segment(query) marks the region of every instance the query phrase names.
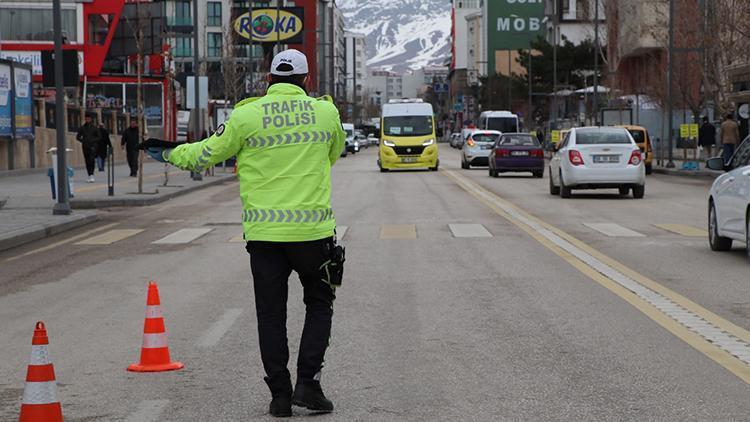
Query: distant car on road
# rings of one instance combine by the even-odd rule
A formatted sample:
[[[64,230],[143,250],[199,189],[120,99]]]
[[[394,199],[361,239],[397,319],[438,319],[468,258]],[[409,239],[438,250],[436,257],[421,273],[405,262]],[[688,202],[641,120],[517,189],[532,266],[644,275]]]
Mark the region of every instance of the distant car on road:
[[[558,194],[563,198],[569,198],[573,189],[597,189],[618,188],[621,195],[627,195],[632,188],[634,198],[643,198],[645,191],[645,170],[641,152],[628,131],[624,128],[608,127],[582,127],[572,129],[560,145],[550,161],[550,194]]]
[[[498,177],[498,174],[504,172],[531,172],[534,176],[539,178],[543,177],[545,164],[544,155],[544,151],[536,137],[530,134],[522,133],[504,133],[499,138],[490,151],[489,157],[489,175],[493,177]]]
[[[643,155],[646,174],[648,175],[652,174],[653,150],[650,136],[647,129],[641,126],[629,125],[623,125],[617,127],[623,127],[628,130],[636,143],[639,147]]]
[[[367,143],[372,146],[377,146],[379,143],[379,139],[372,133],[367,136]]]
[[[715,180],[711,188],[708,202],[709,214],[708,226],[710,247],[715,251],[726,251],[731,249],[733,241],[745,242],[748,259],[750,259],[750,136],[743,141],[727,165],[721,157],[709,159],[707,163],[708,168],[716,170],[722,170],[727,172]]]
[[[465,142],[461,148],[461,169],[469,169],[472,165],[477,166],[487,166],[490,152],[501,135],[500,131],[490,130],[476,130],[469,134]]]
[[[457,143],[461,136],[461,134],[457,132],[455,132],[451,134],[449,139],[449,143],[452,148],[456,148],[457,147]]]
[[[345,147],[346,152],[354,154],[359,151],[359,146],[357,142],[354,137],[354,125],[350,123],[343,123],[342,126],[346,134]],[[346,154],[342,152],[342,156],[346,156]]]
[[[359,132],[361,133],[355,134],[355,141],[361,150],[363,148],[367,149],[369,147],[369,143],[366,137],[363,133]]]

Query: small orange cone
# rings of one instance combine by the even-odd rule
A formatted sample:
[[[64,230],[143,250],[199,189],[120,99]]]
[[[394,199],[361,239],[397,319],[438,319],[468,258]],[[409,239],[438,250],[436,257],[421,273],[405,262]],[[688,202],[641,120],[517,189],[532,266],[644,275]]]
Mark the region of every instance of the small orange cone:
[[[27,372],[25,389],[19,417],[19,422],[63,422],[61,405],[57,397],[57,387],[53,364],[50,361],[49,357],[47,332],[44,323],[40,321],[36,323],[32,341],[32,349]]]
[[[185,366],[179,362],[171,362],[165,329],[164,320],[160,310],[160,301],[157,283],[152,281],[148,287],[147,306],[144,327],[144,333],[141,354],[139,363],[130,365],[126,370],[137,372],[160,372],[180,369]]]

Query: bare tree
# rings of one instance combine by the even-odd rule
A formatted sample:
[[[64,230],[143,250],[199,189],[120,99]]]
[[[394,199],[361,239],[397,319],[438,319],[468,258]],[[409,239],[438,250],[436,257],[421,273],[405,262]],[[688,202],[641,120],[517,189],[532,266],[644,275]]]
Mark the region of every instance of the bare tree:
[[[241,70],[241,67],[237,60],[236,50],[237,42],[237,34],[231,26],[224,29],[223,34],[222,69],[222,73],[224,85],[224,97],[225,101],[231,101],[232,104],[236,104],[244,91],[244,74]]]
[[[136,56],[137,80],[137,97],[136,102],[138,126],[140,131],[140,138],[144,139],[146,135],[144,116],[143,109],[144,111],[142,92],[143,57],[144,53],[144,44],[145,40],[144,33],[144,22],[150,18],[149,12],[139,8],[140,0],[135,1],[135,17],[133,18],[126,16],[126,20],[133,34],[137,52]],[[138,156],[138,193],[143,194],[143,152],[141,149]]]

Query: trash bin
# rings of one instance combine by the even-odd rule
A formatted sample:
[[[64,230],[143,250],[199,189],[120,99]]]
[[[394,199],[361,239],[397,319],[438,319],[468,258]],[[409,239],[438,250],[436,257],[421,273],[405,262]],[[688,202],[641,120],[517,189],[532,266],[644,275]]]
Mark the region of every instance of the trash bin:
[[[53,201],[57,199],[57,187],[54,168],[49,168],[47,174],[49,178],[50,182],[52,197]],[[72,181],[74,175],[74,171],[72,167],[68,166],[67,168],[69,197],[73,199],[74,195]]]

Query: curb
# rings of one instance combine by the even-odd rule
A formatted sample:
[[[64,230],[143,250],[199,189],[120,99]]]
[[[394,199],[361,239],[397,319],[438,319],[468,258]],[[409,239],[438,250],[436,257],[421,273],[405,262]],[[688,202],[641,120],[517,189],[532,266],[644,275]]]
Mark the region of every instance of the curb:
[[[658,174],[674,176],[691,177],[695,178],[696,177],[706,178],[712,180],[722,174],[720,173],[711,173],[704,171],[697,171],[674,169],[659,168],[653,167],[653,173]]]
[[[98,221],[99,219],[98,214],[84,214],[63,223],[40,223],[33,226],[4,234],[0,238],[0,252],[9,249],[34,241],[42,239]]]
[[[90,199],[71,199],[70,204],[72,209],[91,209],[117,207],[146,206],[158,204],[174,198],[180,196],[205,188],[221,184],[227,181],[230,181],[237,178],[235,174],[231,174],[211,181],[205,181],[201,184],[192,186],[164,194],[159,194],[148,197],[142,197]]]

